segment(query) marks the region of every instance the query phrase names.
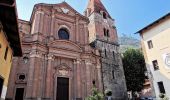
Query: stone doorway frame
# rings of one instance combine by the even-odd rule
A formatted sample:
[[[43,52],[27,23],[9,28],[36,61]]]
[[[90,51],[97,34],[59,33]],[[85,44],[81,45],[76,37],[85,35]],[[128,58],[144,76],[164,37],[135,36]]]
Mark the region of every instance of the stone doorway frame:
[[[68,78],[69,80],[69,100],[71,100],[72,96],[71,91],[72,93],[72,83],[73,85],[72,80],[73,74],[72,69],[65,64],[62,64],[60,65],[56,67],[55,66],[56,72],[54,75],[54,100],[56,100],[57,94],[57,78],[59,77],[63,78],[61,77],[65,78]]]

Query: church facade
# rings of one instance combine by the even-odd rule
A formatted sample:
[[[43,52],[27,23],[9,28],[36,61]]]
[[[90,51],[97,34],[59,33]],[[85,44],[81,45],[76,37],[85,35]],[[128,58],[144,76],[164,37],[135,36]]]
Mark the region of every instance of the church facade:
[[[119,51],[119,47],[117,33],[114,21],[109,14],[103,5],[100,0],[89,0],[87,8],[85,11],[85,15],[82,15],[75,10],[68,4],[64,2],[57,4],[47,4],[41,3],[35,5],[32,13],[30,21],[19,20],[19,27],[22,44],[23,57],[17,57],[13,58],[13,62],[10,77],[10,81],[8,85],[7,96],[7,100],[84,100],[87,96],[91,95],[91,90],[94,86],[104,93],[105,90],[112,90],[112,97],[116,100],[126,100],[127,96],[125,80],[121,58]]]

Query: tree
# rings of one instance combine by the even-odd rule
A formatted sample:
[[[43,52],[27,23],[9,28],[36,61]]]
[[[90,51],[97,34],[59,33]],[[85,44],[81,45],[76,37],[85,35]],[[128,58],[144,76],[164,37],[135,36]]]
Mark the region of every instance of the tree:
[[[84,100],[103,100],[103,94],[94,86],[93,85],[92,91],[92,95],[91,95]]]
[[[138,92],[142,90],[144,82],[145,82],[145,73],[146,69],[145,64],[144,57],[141,51],[137,49],[127,49],[123,54],[123,60],[122,58],[124,70],[126,80],[127,88],[128,91],[132,91],[132,93]]]

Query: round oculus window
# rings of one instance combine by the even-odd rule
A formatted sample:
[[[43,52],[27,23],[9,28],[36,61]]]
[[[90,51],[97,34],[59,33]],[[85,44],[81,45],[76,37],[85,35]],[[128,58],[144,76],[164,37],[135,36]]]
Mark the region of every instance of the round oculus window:
[[[69,40],[67,39],[69,39],[69,34],[67,30],[65,29],[60,29],[58,32],[59,39]]]

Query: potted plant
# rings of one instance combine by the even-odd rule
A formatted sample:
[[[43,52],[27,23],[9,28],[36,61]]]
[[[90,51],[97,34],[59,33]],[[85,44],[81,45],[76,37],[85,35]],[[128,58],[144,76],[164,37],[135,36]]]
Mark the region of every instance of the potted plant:
[[[108,89],[106,91],[105,89],[106,100],[113,100],[112,95],[112,90]]]
[[[103,100],[103,94],[95,87],[93,87],[92,90],[92,95],[88,96],[85,100]]]
[[[161,93],[160,92],[159,96],[161,99],[159,100],[169,100],[169,99],[165,94]]]

